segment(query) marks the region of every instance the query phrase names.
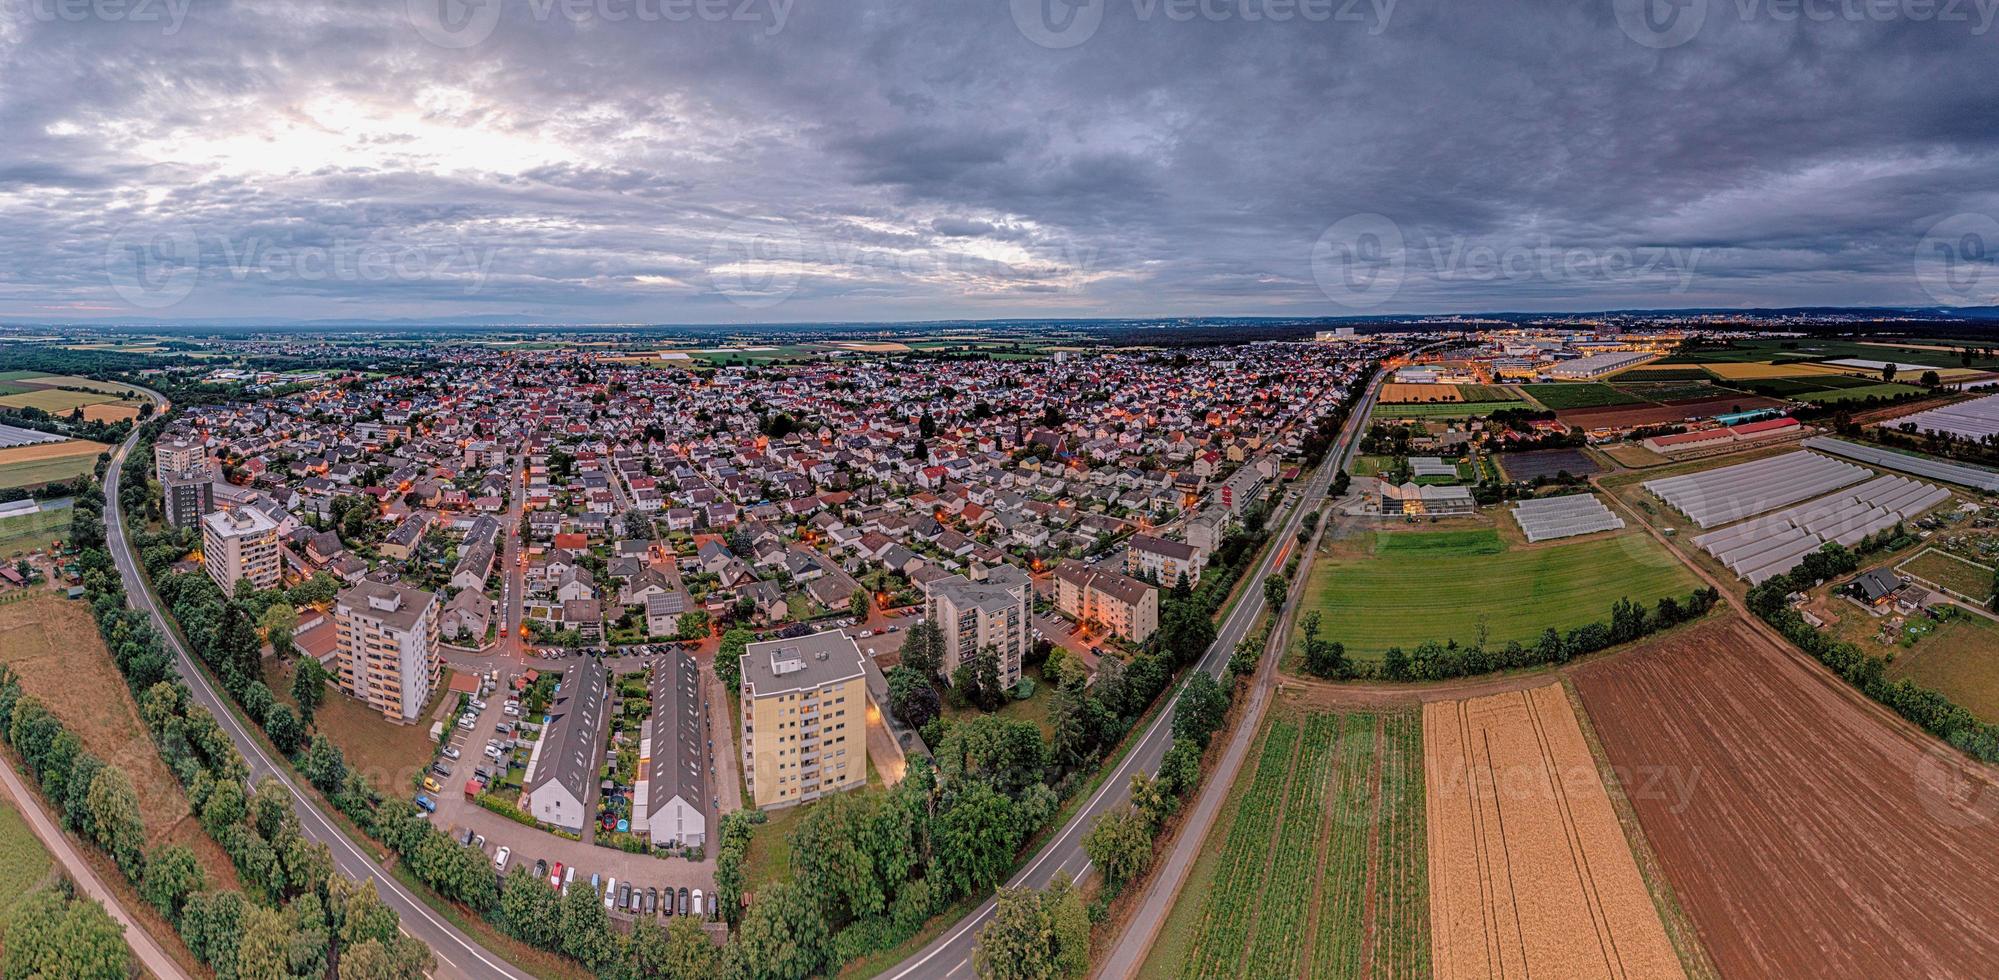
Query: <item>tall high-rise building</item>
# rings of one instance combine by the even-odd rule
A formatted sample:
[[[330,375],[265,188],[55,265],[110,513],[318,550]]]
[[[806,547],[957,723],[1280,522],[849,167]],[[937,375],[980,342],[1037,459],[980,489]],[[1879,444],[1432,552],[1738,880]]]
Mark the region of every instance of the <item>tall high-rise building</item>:
[[[414,721],[441,677],[442,661],[438,645],[440,603],[434,593],[402,586],[365,581],[337,594],[335,606],[336,629],[335,676],[342,689],[377,709],[392,721]]]
[[[796,638],[749,644],[741,658],[741,739],[745,776],[756,807],[779,807],[809,801],[826,794],[860,787],[866,784],[866,731],[867,691],[864,661],[854,640],[838,629]]]
[[[233,594],[237,580],[248,579],[254,587],[261,589],[276,586],[280,580],[279,542],[276,523],[254,508],[243,507],[230,511],[216,511],[201,516],[203,560],[208,573],[225,594]]]
[[[169,475],[207,471],[206,448],[202,441],[188,436],[172,436],[158,440],[154,445],[155,478],[164,483]]]
[[[1019,683],[1023,663],[1032,642],[1031,608],[1033,588],[1027,573],[1009,564],[973,572],[975,578],[956,574],[930,583],[926,588],[926,613],[943,633],[944,649],[942,668],[947,677],[984,648],[992,647],[997,656],[997,673],[1002,687],[1011,687]]]
[[[178,528],[188,528],[196,526],[203,516],[216,510],[213,479],[204,469],[196,471],[164,474],[161,479],[164,489],[165,519],[168,525]]]

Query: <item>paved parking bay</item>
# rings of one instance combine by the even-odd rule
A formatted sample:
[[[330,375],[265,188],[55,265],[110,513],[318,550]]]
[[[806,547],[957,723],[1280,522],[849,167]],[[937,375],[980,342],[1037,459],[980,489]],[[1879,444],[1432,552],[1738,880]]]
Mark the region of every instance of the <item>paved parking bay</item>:
[[[505,692],[519,668],[502,664],[495,667],[499,675],[499,686],[469,732],[454,726],[448,744],[460,750],[459,760],[438,760],[452,771],[435,797],[439,806],[430,819],[437,828],[461,836],[467,828],[486,837],[483,849],[491,857],[502,845],[512,849],[506,871],[541,860],[576,868],[576,880],[586,883],[592,873],[645,887],[699,888],[706,894],[713,893],[715,860],[711,847],[702,861],[641,855],[579,841],[574,841],[522,824],[481,807],[463,794],[465,785],[479,765],[498,768],[482,755],[485,744],[496,736],[496,724],[510,719],[504,713]],[[717,825],[711,815],[711,839]],[[720,712],[726,727],[727,711]],[[523,762],[528,750],[520,750]]]

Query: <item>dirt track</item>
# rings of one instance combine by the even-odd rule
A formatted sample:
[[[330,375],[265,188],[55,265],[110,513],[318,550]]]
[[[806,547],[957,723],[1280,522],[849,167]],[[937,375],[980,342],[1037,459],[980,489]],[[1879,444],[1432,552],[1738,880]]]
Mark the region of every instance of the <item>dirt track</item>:
[[[1656,854],[1710,956],[1724,977],[1991,977],[1999,956],[1999,788],[1984,771],[1898,721],[1733,618],[1642,645],[1639,655],[1583,666],[1573,673],[1576,686]]]
[[[1683,976],[1562,688],[1551,683],[1532,690],[1424,705],[1425,770],[1428,790],[1431,927],[1435,976],[1440,980],[1470,980],[1489,977],[1654,978]]]

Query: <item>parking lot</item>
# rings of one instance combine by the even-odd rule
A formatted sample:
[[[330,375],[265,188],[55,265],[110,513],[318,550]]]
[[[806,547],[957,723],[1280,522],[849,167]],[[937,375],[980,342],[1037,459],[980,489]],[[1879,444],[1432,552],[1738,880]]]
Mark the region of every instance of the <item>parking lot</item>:
[[[496,731],[501,723],[517,720],[505,713],[504,702],[518,668],[502,664],[491,668],[496,684],[469,729],[453,726],[446,747],[459,753],[457,760],[439,757],[438,762],[450,775],[436,779],[440,790],[428,794],[436,801],[433,824],[463,841],[467,832],[489,857],[496,857],[503,847],[508,851],[501,873],[510,873],[514,867],[545,863],[549,873],[560,863],[569,887],[588,887],[592,876],[646,889],[684,888],[712,896],[715,864],[711,848],[701,861],[635,854],[590,843],[590,828],[586,826],[583,841],[574,841],[520,823],[484,808],[465,795],[466,784],[481,766],[504,774],[504,767],[483,755],[490,740],[504,738]],[[518,749],[518,758],[524,765],[530,747]],[[711,811],[709,829],[714,832],[717,820]]]

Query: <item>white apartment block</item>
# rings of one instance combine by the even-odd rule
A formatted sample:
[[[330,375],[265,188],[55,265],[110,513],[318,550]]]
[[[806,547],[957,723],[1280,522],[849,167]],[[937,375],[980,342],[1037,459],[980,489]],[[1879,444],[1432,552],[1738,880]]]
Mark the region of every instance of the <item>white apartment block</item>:
[[[935,581],[926,586],[926,615],[943,633],[945,650],[941,669],[947,677],[982,648],[991,646],[997,651],[999,680],[1004,687],[1014,686],[1020,681],[1022,665],[1032,641],[1032,585],[1026,573],[1010,565],[1001,565],[975,574],[978,578],[955,575]]]
[[[233,510],[211,512],[201,517],[203,562],[208,573],[226,595],[233,594],[238,580],[247,579],[258,589],[274,587],[280,582],[280,562],[278,528],[276,523],[254,508],[244,507]]]

